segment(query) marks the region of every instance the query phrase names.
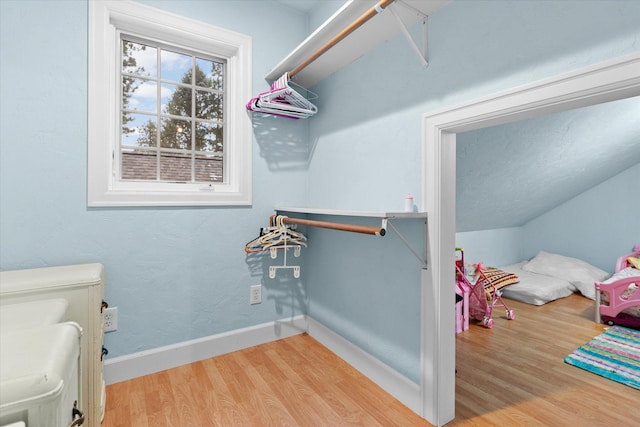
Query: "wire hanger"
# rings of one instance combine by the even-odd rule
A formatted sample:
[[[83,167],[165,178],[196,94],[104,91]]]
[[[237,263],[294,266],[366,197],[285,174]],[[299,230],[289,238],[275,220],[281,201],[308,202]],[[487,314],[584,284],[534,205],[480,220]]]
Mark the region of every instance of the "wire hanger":
[[[305,118],[309,117],[317,113],[318,109],[311,101],[296,90],[291,84],[295,84],[289,78],[289,73],[284,73],[280,78],[272,83],[270,91],[264,92],[253,98],[246,105],[247,110],[265,113],[294,119]],[[313,100],[318,96],[305,89],[311,95]]]
[[[273,82],[270,91],[262,93],[249,101],[246,105],[247,110],[295,119],[307,118],[317,113],[317,107],[290,85],[292,78],[323,54],[373,17],[381,12],[396,0],[379,0],[376,4],[327,42],[299,65],[289,72],[285,72],[279,79]],[[402,24],[401,20],[396,16],[397,20]]]
[[[245,252],[249,254],[263,252],[268,250],[272,250],[272,258],[275,258],[273,251],[280,249],[292,248],[298,245],[298,251],[301,246],[306,247],[306,236],[302,233],[298,231],[292,226],[285,225],[283,219],[272,215],[270,219],[270,227],[265,227],[260,229],[260,235],[245,245]]]
[[[301,252],[301,247],[306,247],[306,236],[299,232],[292,226],[286,226],[283,220],[284,217],[272,215],[270,218],[270,226],[265,228],[261,228],[260,236],[245,245],[245,253],[250,254],[269,251],[272,259],[276,259],[278,255],[278,250],[282,248],[284,256],[283,265],[277,266],[269,266],[269,277],[273,279],[276,275],[277,269],[292,269],[294,278],[300,278],[300,266],[297,265],[293,266],[287,264],[287,250],[292,248],[294,257],[299,257]]]

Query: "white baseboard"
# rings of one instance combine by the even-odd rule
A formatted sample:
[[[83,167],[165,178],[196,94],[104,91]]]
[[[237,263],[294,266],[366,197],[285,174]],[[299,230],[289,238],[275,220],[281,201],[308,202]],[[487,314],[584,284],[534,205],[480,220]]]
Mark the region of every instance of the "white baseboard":
[[[370,379],[413,411],[420,415],[420,391],[419,386],[398,372],[323,325],[314,320],[303,315],[214,335],[124,356],[107,359],[104,364],[104,380],[107,385],[120,382],[239,350],[307,332],[315,339]]]
[[[420,386],[414,382],[344,338],[320,323],[308,317],[308,334],[333,352],[401,402],[414,412],[420,415],[421,409]]]
[[[306,316],[299,315],[294,317],[266,323],[171,345],[128,355],[107,359],[104,364],[104,379],[107,385],[116,383],[213,357],[303,333],[307,331]]]

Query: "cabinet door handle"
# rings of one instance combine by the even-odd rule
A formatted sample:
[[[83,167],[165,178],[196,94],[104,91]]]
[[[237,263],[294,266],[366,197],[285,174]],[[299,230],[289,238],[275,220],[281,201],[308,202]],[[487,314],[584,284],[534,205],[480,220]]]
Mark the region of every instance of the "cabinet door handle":
[[[85,417],[83,413],[78,409],[77,408],[77,401],[74,401],[74,406],[72,410],[72,421],[70,425],[69,423],[69,427],[82,426],[85,420]]]

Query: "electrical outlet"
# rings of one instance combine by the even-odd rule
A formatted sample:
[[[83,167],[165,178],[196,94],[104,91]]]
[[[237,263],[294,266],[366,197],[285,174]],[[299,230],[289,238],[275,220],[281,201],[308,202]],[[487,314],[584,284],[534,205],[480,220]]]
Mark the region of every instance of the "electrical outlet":
[[[117,307],[108,307],[103,312],[104,332],[108,332],[117,330],[118,326],[118,311]]]
[[[261,302],[261,291],[262,285],[258,284],[259,285],[254,285],[250,287],[250,304],[260,304]]]

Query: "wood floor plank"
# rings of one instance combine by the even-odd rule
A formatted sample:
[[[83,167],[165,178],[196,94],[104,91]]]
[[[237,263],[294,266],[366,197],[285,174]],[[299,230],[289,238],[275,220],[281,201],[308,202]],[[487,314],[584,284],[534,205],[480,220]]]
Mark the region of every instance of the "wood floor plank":
[[[289,402],[301,399],[305,392],[312,394],[311,390],[297,388],[282,370],[269,358],[266,349],[263,351],[253,351],[247,357],[250,363],[256,364],[256,369],[268,384],[271,391],[288,411],[295,421],[295,425],[299,425],[309,418],[321,418],[310,405],[292,405],[287,403]]]
[[[252,421],[254,425],[258,425],[262,423],[269,425],[294,426],[298,424],[289,412],[286,406],[274,392],[268,383],[269,379],[269,375],[265,378],[249,361],[242,352],[234,353],[238,367],[245,367],[244,372],[246,375],[244,379],[248,388],[244,404],[247,410],[252,412]]]
[[[273,364],[285,374],[287,378],[285,385],[287,387],[290,397],[289,402],[295,402],[302,405],[309,410],[313,417],[306,417],[299,421],[303,422],[307,419],[314,425],[323,425],[318,423],[319,420],[334,424],[339,422],[339,416],[327,402],[323,399],[322,394],[325,386],[321,383],[309,382],[304,379],[305,374],[304,370],[300,366],[295,364],[291,366],[284,357],[288,352],[280,352],[270,349],[267,352]]]
[[[128,423],[129,420],[123,417],[120,421],[120,426],[135,425],[143,425],[148,424],[148,413],[150,412],[147,406],[147,401],[143,387],[139,387],[144,381],[138,381],[133,384],[137,385],[121,392],[123,397],[128,400],[128,404],[131,424]]]
[[[333,426],[426,426],[430,425],[311,337],[300,335],[155,374],[108,386],[105,419],[101,427],[224,426]],[[494,314],[494,328],[488,329],[473,323],[469,330],[456,335],[456,418],[446,426],[600,426],[635,427],[640,425],[639,391],[564,363],[565,356],[603,331],[606,326],[595,324],[593,302],[578,295],[572,296],[538,307],[507,300],[516,313],[516,320],[507,320],[498,310]]]

